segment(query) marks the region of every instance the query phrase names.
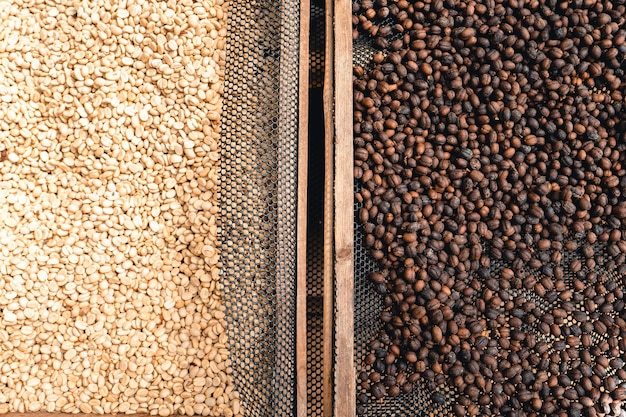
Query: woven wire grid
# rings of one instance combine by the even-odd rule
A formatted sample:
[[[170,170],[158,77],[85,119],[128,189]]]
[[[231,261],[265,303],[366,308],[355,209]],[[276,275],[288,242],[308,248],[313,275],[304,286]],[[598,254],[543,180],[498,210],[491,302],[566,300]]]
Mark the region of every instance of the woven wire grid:
[[[322,417],[324,409],[323,384],[324,380],[323,369],[324,338],[323,327],[324,265],[324,229],[323,220],[324,216],[325,168],[324,160],[325,152],[324,111],[323,107],[322,90],[324,75],[325,25],[324,0],[312,0],[311,7],[310,59],[309,111],[308,171],[307,252],[307,415],[311,417]]]
[[[295,404],[295,277],[297,182],[299,34],[299,1],[250,0],[230,3],[229,11],[221,140],[220,193],[220,231],[223,295],[226,314],[228,341],[235,383],[245,416],[292,416]]]
[[[321,303],[315,303],[313,307],[308,310],[307,317],[307,346],[309,350],[307,364],[307,416],[316,417],[323,415],[323,399],[322,394],[323,368],[322,364],[323,354],[323,331],[322,308]]]
[[[310,88],[319,88],[323,86],[324,77],[325,61],[325,0],[311,0],[311,7],[310,36],[310,78],[309,80]]]
[[[314,300],[323,296],[323,270],[324,266],[323,261],[323,227],[318,224],[309,224],[309,232],[307,238],[307,295],[310,299]]]
[[[323,271],[324,265],[323,260],[324,228],[323,224],[324,206],[325,167],[324,162],[325,153],[324,148],[324,122],[322,92],[320,88],[311,88],[309,96],[310,109],[309,124],[309,141],[308,154],[309,158],[308,171],[308,192],[307,233],[307,296],[319,297],[323,296]]]

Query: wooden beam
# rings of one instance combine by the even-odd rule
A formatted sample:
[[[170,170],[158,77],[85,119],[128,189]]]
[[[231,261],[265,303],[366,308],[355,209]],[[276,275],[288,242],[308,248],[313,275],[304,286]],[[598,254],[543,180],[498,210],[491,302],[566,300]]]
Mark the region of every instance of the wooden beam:
[[[323,413],[323,417],[332,417],[334,392],[333,388],[334,372],[334,256],[333,248],[334,222],[334,132],[334,85],[333,81],[334,43],[333,20],[334,0],[325,0],[325,46],[323,94],[325,140],[324,148],[325,152],[324,161],[324,215],[323,228],[324,236],[323,257],[324,261],[323,272],[323,295],[324,299],[323,310]]]
[[[306,417],[308,405],[307,396],[307,257],[307,205],[308,183],[308,140],[309,118],[309,60],[310,0],[301,0],[300,5],[300,52],[298,114],[298,195],[297,222],[296,228],[297,238],[297,243],[296,320],[296,413],[298,417]]]
[[[353,417],[356,413],[356,377],[354,363],[354,252],[353,141],[353,90],[352,73],[353,63],[352,40],[352,5],[350,0],[335,0],[334,19],[334,75],[335,99],[334,114],[335,136],[335,227],[334,231],[335,257],[336,314],[335,319],[335,375],[336,393],[334,409],[334,417]]]

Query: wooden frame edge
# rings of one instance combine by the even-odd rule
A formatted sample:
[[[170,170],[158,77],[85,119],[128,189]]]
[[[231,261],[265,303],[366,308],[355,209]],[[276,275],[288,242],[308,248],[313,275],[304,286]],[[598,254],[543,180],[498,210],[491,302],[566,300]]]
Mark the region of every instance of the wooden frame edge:
[[[310,10],[310,0],[301,0],[300,5],[299,86],[298,109],[298,187],[297,220],[296,231],[297,235],[296,274],[296,413],[297,417],[306,417],[308,404],[307,393],[307,216],[308,172],[308,138],[309,116],[309,40],[311,11]]]
[[[354,417],[356,413],[356,377],[354,363],[354,214],[353,143],[353,94],[352,7],[351,0],[335,0],[334,19],[334,71],[335,105],[334,109],[335,143],[335,227],[334,231],[335,245],[335,275],[336,295],[335,370],[336,392],[334,411],[334,417]]]
[[[322,388],[323,400],[322,409],[324,417],[333,417],[334,392],[333,384],[334,378],[334,267],[333,238],[334,224],[333,220],[334,214],[334,120],[333,116],[334,96],[333,79],[334,45],[333,20],[334,0],[325,0],[325,46],[323,94],[325,142],[324,147],[324,207],[323,230],[324,236],[323,259],[323,358],[323,381]]]

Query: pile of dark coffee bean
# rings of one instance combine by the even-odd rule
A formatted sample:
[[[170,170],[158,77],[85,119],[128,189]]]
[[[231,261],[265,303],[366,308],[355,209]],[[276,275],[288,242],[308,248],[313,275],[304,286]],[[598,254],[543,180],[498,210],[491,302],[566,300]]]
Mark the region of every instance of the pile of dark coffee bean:
[[[431,390],[444,385],[452,391],[451,410],[456,416],[596,416],[626,400],[626,318],[623,277],[626,272],[626,80],[626,9],[624,0],[357,0],[353,5],[354,36],[368,37],[379,50],[369,68],[354,67],[355,125],[355,175],[361,186],[356,196],[365,243],[381,268],[370,275],[387,308],[380,315],[384,328],[372,343],[359,378],[358,412],[363,412],[370,401],[411,392],[418,381]]]

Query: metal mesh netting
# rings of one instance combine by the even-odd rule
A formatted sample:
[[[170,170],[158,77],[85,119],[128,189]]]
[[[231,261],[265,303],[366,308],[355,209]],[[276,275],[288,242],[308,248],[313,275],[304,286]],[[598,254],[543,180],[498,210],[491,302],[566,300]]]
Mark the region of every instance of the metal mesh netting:
[[[323,416],[323,351],[324,346],[323,323],[323,272],[324,268],[323,255],[323,223],[324,166],[322,162],[324,158],[324,123],[321,90],[324,81],[325,57],[325,16],[323,0],[311,0],[309,46],[309,122],[308,131],[309,135],[308,152],[309,161],[308,169],[307,252],[307,356],[306,361],[307,383],[307,417]]]
[[[321,384],[323,375],[322,374],[322,344],[323,340],[321,303],[315,305],[316,313],[310,308],[307,319],[307,341],[310,352],[310,359],[307,363],[307,415],[311,417],[319,416],[323,416],[323,407],[322,388]]]
[[[323,0],[313,0],[311,3],[311,18],[310,41],[310,77],[309,82],[310,88],[319,88],[323,86],[324,74],[325,52],[325,12]]]
[[[309,234],[307,238],[308,251],[307,272],[307,295],[312,300],[320,299],[323,295],[323,229],[318,225],[313,225],[309,224],[309,228],[315,228]],[[317,307],[311,307],[314,309]]]
[[[323,158],[323,147],[319,146],[319,138],[323,137],[319,127],[324,125],[317,117],[313,115],[309,131],[312,140],[309,144],[309,157],[310,155],[308,190],[310,197],[308,201],[307,248],[307,387],[307,415],[311,417],[322,416],[323,412],[323,303],[324,253],[323,249],[324,231],[322,223],[323,205],[323,165],[319,163]],[[313,92],[310,103],[312,108],[318,108],[321,97]]]
[[[220,217],[220,231],[224,296],[233,374],[244,412],[248,416],[290,416],[294,413],[295,357],[295,277],[297,184],[299,31],[299,3],[295,1],[275,1],[252,0],[230,3],[229,13],[222,126]]]

